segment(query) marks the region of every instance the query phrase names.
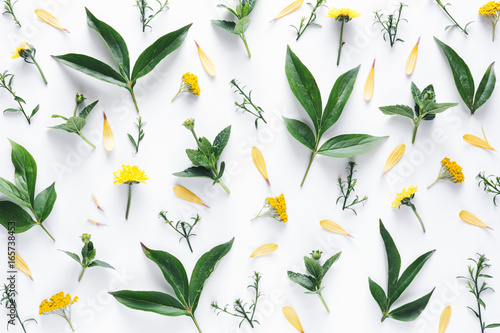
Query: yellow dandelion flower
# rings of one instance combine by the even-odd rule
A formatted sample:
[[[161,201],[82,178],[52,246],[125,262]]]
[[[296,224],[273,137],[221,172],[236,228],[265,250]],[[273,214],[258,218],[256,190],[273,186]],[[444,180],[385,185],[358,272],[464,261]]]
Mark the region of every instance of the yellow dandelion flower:
[[[335,20],[343,21],[347,22],[354,18],[361,16],[361,13],[360,13],[353,9],[347,8],[342,8],[340,9],[336,8],[332,8],[327,12],[326,16],[329,17],[337,19]]]
[[[480,15],[489,19],[493,26],[493,32],[492,41],[494,41],[495,35],[496,24],[497,24],[500,18],[500,2],[491,1],[481,6],[478,12],[479,14]]]
[[[462,183],[465,179],[465,178],[462,172],[462,167],[459,166],[455,161],[451,161],[447,156],[441,162],[441,168],[438,177],[435,182],[428,186],[429,189],[433,185],[439,181],[444,181],[448,180],[454,183]]]
[[[252,221],[260,217],[270,217],[275,219],[278,221],[285,223],[288,221],[288,216],[286,210],[287,206],[286,205],[286,201],[283,193],[279,196],[275,197],[266,197],[264,205],[257,216],[252,219]],[[261,214],[262,211],[267,208],[269,209]]]
[[[71,309],[71,305],[78,301],[78,297],[76,295],[73,299],[69,293],[65,294],[61,290],[61,292],[54,294],[49,300],[45,299],[42,301],[39,307],[39,315],[44,315],[55,314],[64,318],[68,322],[73,332],[74,330],[70,320]]]
[[[392,209],[399,208],[403,205],[410,207],[413,211],[420,223],[423,231],[425,234],[426,230],[424,224],[417,211],[416,208],[411,201],[414,197],[419,187],[415,186],[412,185],[407,188],[404,188],[402,192],[397,194],[395,199],[392,203]]]
[[[140,169],[136,166],[122,165],[122,169],[117,171],[113,173],[115,177],[114,180],[114,184],[125,184],[129,185],[128,188],[128,198],[126,212],[125,218],[128,219],[128,216],[130,207],[132,188],[132,184],[145,183],[149,179],[143,170]]]
[[[173,101],[179,94],[184,92],[188,92],[194,95],[200,95],[200,87],[199,85],[197,76],[188,72],[186,72],[182,77],[181,85],[179,90],[172,100]]]
[[[26,59],[30,57],[32,49],[31,49],[30,45],[26,42],[25,42],[20,45],[21,46],[16,47],[16,51],[13,51],[12,54],[11,58],[14,59],[21,57],[24,59]]]

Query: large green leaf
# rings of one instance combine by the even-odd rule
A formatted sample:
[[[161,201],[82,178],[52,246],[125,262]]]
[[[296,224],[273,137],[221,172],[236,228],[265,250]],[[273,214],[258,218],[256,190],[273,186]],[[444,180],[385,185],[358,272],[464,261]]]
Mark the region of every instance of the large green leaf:
[[[434,254],[435,250],[426,253],[417,258],[403,273],[397,282],[397,286],[394,292],[390,297],[388,303],[389,308],[401,295],[411,283],[427,261],[430,257]]]
[[[98,79],[110,83],[129,89],[127,82],[127,78],[124,78],[121,74],[105,63],[89,56],[80,54],[64,54],[66,55],[52,56],[52,57],[62,63],[74,69]]]
[[[475,95],[474,102],[472,110],[472,114],[488,100],[492,94],[496,83],[496,78],[493,67],[495,63],[492,63],[488,68],[485,73],[479,85]]]
[[[380,228],[380,233],[384,243],[387,257],[388,269],[388,290],[387,297],[390,299],[394,293],[397,288],[398,281],[401,264],[401,258],[398,250],[391,236],[383,224],[382,220],[379,220]]]
[[[229,140],[231,131],[231,126],[229,126],[225,128],[220,132],[218,134],[215,138],[213,143],[213,147],[215,148],[217,152],[217,156],[221,155]]]
[[[340,158],[351,157],[364,153],[372,149],[376,146],[383,140],[387,138],[387,136],[382,137],[378,137],[365,134],[344,134],[332,138],[328,140],[319,148],[318,153],[327,156]]]
[[[124,305],[132,309],[152,312],[167,316],[179,316],[184,315],[188,316],[189,312],[185,309],[181,303],[173,297],[164,293],[152,291],[140,291],[120,290],[122,291],[110,292],[110,294],[118,301]]]
[[[215,269],[217,263],[231,250],[234,240],[234,238],[226,243],[219,245],[202,255],[196,264],[192,273],[189,285],[189,305],[193,314],[196,309],[205,283]]]
[[[204,167],[200,166],[195,166],[197,167],[190,167],[184,170],[184,171],[173,173],[174,176],[181,177],[201,177],[213,179],[213,176],[210,170]]]
[[[189,285],[187,275],[183,265],[177,258],[169,253],[162,251],[151,250],[141,243],[142,249],[146,256],[158,265],[168,283],[173,289],[175,294],[181,303],[185,305],[188,305]]]
[[[360,66],[358,66],[350,70],[339,77],[332,88],[327,104],[323,112],[320,123],[320,136],[333,125],[337,122],[352,92],[354,84],[355,83]]]
[[[473,78],[469,68],[465,62],[452,48],[435,37],[434,38],[438,45],[442,50],[449,64],[454,78],[455,84],[460,95],[462,99],[470,110],[472,111],[473,109],[474,89],[475,90]]]
[[[307,68],[292,51],[288,45],[287,47],[285,70],[289,85],[293,93],[304,109],[305,109],[312,121],[316,130],[319,131],[322,112],[322,104],[320,91],[313,76]]]
[[[284,119],[288,132],[298,141],[304,145],[311,150],[315,150],[316,140],[315,135],[307,124],[301,121],[284,117],[281,117]]]
[[[392,318],[396,320],[407,322],[415,320],[421,313],[427,305],[434,291],[434,288],[430,293],[412,302],[406,304],[390,312],[386,317]]]
[[[37,195],[34,201],[33,209],[36,216],[40,222],[45,221],[50,214],[53,208],[55,202],[57,198],[57,195],[55,189],[55,182],[48,187]]]
[[[31,204],[27,201],[29,201],[28,197],[21,192],[13,183],[1,177],[0,178],[0,193],[2,193],[8,197],[15,202],[19,204],[28,208],[32,207],[31,206]]]
[[[369,288],[372,295],[375,300],[383,313],[386,311],[387,303],[387,298],[384,291],[380,285],[379,285],[370,278],[369,279]]]
[[[231,21],[221,20],[211,20],[212,24],[229,32],[233,34],[237,34],[235,32],[236,23]]]
[[[24,232],[28,230],[32,227],[36,225],[31,216],[23,209],[19,206],[12,202],[8,201],[0,201],[0,224],[5,227],[9,231],[11,231],[12,224],[9,224],[9,222],[15,222],[15,233],[20,233]]]
[[[317,281],[320,281],[323,276],[323,268],[319,263],[318,261],[307,256],[304,256],[304,261],[306,269]]]
[[[310,277],[306,275],[299,273],[288,271],[287,274],[290,279],[291,280],[306,289],[310,291],[315,291],[316,289],[316,284],[314,280]]]
[[[100,36],[107,47],[118,66],[122,75],[127,78],[130,78],[130,62],[128,48],[124,40],[120,34],[109,25],[99,20],[86,8],[85,8],[87,16],[87,22],[90,28],[96,31]]]
[[[9,139],[12,147],[12,151],[11,156],[12,162],[15,168],[15,180],[18,188],[23,195],[33,206],[34,200],[35,188],[36,184],[37,172],[37,166],[35,161],[31,154],[22,146]]]
[[[387,106],[379,107],[379,108],[384,114],[389,115],[399,115],[407,117],[411,119],[415,118],[414,117],[414,112],[412,108],[406,105],[389,105],[391,106]]]
[[[152,71],[158,63],[162,60],[169,54],[177,49],[183,43],[188,31],[192,24],[189,24],[175,31],[169,33],[159,38],[145,50],[144,50],[135,63],[132,73],[131,80],[134,84],[136,80]]]

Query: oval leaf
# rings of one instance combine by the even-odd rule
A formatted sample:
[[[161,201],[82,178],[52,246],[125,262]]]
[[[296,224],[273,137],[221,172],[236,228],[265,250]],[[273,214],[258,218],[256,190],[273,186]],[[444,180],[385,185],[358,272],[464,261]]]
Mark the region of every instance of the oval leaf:
[[[390,312],[387,317],[395,319],[400,321],[409,322],[415,320],[421,313],[427,305],[434,291],[434,288],[430,293],[412,302],[406,304]]]
[[[341,158],[346,157],[352,157],[366,152],[377,146],[380,142],[389,136],[379,137],[363,134],[344,134],[332,138],[328,140],[322,145],[318,151],[318,153],[326,156]]]
[[[474,98],[474,102],[473,107],[472,114],[488,100],[492,94],[495,87],[496,82],[496,78],[493,67],[495,63],[492,63],[487,69],[479,85]]]
[[[316,140],[314,134],[308,125],[301,121],[284,117],[283,117],[286,126],[289,133],[298,141],[304,145],[311,150],[314,150]]]
[[[32,155],[22,146],[9,139],[11,144],[12,148],[11,156],[12,162],[15,168],[15,181],[18,188],[28,200],[32,205],[34,204],[35,190],[37,174],[37,166],[35,161]]]
[[[189,312],[185,309],[181,303],[173,297],[164,293],[152,291],[140,291],[120,290],[122,291],[110,292],[110,293],[117,301],[132,309],[152,312],[167,316],[179,316],[184,315],[188,316]]]
[[[40,222],[45,221],[50,214],[53,208],[55,202],[57,198],[57,195],[55,189],[55,182],[48,187],[37,195],[34,202],[34,211]]]
[[[8,222],[15,222],[15,226],[14,233],[20,233],[24,232],[28,230],[32,227],[36,225],[35,221],[31,217],[26,211],[17,205],[9,201],[0,201],[0,224],[4,226],[10,232],[13,225]]]

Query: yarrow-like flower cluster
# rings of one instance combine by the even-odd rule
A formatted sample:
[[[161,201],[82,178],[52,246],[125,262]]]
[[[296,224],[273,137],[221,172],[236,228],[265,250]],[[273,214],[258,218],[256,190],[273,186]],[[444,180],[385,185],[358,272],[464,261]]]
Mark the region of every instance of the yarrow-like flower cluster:
[[[71,322],[71,305],[78,301],[78,297],[76,295],[73,299],[69,293],[65,294],[62,291],[52,296],[49,300],[45,299],[42,301],[39,307],[39,315],[44,315],[55,314],[64,318],[68,323],[74,332]]]
[[[173,101],[180,93],[187,92],[191,93],[195,95],[200,95],[200,87],[198,81],[197,75],[187,72],[186,73],[182,75],[182,80],[181,85],[179,90],[172,100]]]
[[[500,2],[491,1],[481,6],[478,12],[480,15],[485,17],[489,19],[493,26],[493,34],[492,39],[494,42],[496,25],[497,24],[500,18]]]
[[[275,219],[281,222],[286,223],[288,220],[288,216],[286,210],[287,206],[286,205],[286,201],[283,193],[279,196],[275,197],[267,197],[265,201],[264,205],[258,215],[251,220],[254,220],[260,217],[270,217]],[[262,210],[267,208],[269,209],[267,211],[261,214]]]
[[[454,183],[460,183],[464,182],[465,178],[462,172],[462,167],[459,166],[455,161],[451,161],[447,156],[441,162],[441,168],[438,177],[435,182],[431,184],[428,188],[429,188],[433,185],[439,181],[450,181]]]
[[[421,225],[423,231],[425,234],[426,230],[422,220],[417,212],[416,208],[415,207],[411,201],[414,197],[419,187],[415,186],[412,185],[407,188],[404,188],[402,192],[397,194],[395,199],[392,203],[392,209],[399,208],[402,204],[411,208],[418,219]]]

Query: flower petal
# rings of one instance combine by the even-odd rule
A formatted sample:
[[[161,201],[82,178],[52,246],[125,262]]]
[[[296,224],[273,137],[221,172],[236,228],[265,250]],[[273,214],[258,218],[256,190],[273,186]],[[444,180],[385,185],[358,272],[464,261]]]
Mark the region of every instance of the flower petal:
[[[175,186],[173,189],[174,193],[180,198],[187,201],[205,206],[205,207],[210,208],[209,206],[204,203],[201,199],[192,192],[184,187],[180,186]]]
[[[417,58],[418,54],[418,48],[420,40],[420,36],[417,42],[411,52],[407,60],[405,71],[408,76],[412,74],[416,65]]]
[[[495,229],[493,229],[482,222],[481,220],[471,213],[467,211],[463,210],[459,213],[459,217],[465,222],[472,225],[493,230]]]
[[[489,143],[486,137],[483,126],[482,128],[483,136],[484,136],[484,140],[476,136],[469,134],[464,135],[463,137],[464,141],[474,146],[481,148],[495,151],[495,150]]]
[[[195,42],[201,63],[207,74],[211,76],[215,76],[216,72],[215,66],[211,60],[206,54],[200,47],[196,41]]]
[[[254,251],[252,253],[250,256],[250,258],[267,255],[277,250],[278,246],[277,244],[273,243],[267,243],[269,244],[265,244],[259,247]]]
[[[281,11],[278,14],[274,19],[270,21],[270,23],[278,19],[290,14],[295,11],[303,5],[304,0],[296,0],[290,4]]]
[[[292,307],[288,306],[282,308],[282,312],[285,317],[290,323],[293,326],[301,333],[304,333],[301,323],[296,312]]]
[[[255,165],[270,187],[270,182],[268,176],[265,162],[264,158],[261,152],[258,148],[254,146],[252,149],[252,157]]]
[[[69,31],[62,25],[58,19],[48,12],[42,9],[35,9],[35,14],[44,22],[58,29],[63,30],[69,33]]]
[[[395,148],[389,156],[384,166],[383,173],[384,174],[396,165],[402,157],[405,151],[405,146],[404,144],[400,144]]]
[[[101,223],[89,218],[87,218],[88,221],[99,226],[108,226],[107,224]]]
[[[109,152],[113,150],[115,145],[115,138],[112,131],[108,121],[105,113],[103,112],[104,119],[103,132],[103,140],[105,149]]]
[[[440,318],[439,325],[438,333],[445,333],[451,317],[451,314],[452,310],[450,306],[447,306],[443,311]]]
[[[95,195],[93,194],[91,194],[92,197],[98,209],[102,211],[103,213],[104,211],[100,206],[98,201]]]
[[[33,278],[32,275],[28,266],[21,256],[19,254],[15,253],[15,255],[14,266],[29,277],[33,282]]]
[[[366,101],[370,101],[373,95],[374,87],[374,74],[375,58],[374,60],[371,69],[365,83],[364,90],[364,97]]]
[[[320,225],[325,229],[330,232],[348,236],[351,237],[352,237],[349,233],[344,230],[344,229],[334,222],[330,220],[322,220],[321,222],[320,220]]]

